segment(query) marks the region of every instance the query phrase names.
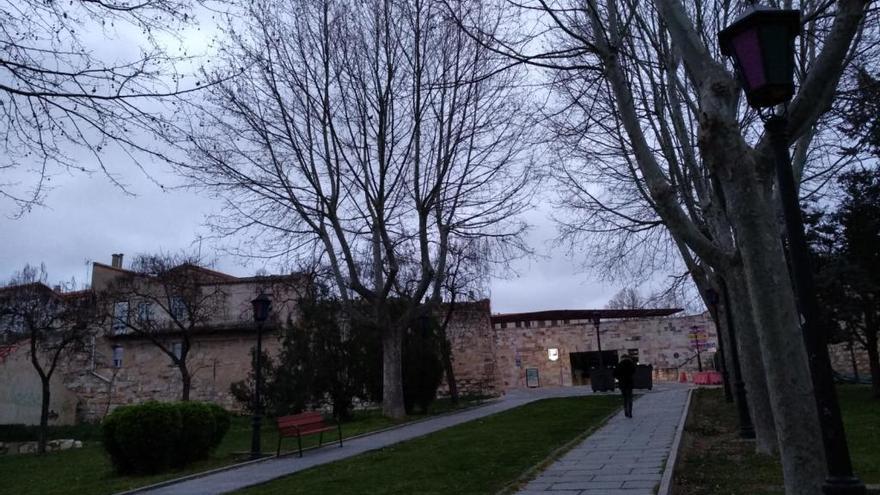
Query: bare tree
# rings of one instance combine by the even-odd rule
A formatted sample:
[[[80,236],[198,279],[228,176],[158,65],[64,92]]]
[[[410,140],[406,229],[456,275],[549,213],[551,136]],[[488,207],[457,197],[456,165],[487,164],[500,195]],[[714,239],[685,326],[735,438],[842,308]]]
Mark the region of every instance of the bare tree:
[[[608,302],[605,307],[609,309],[637,309],[646,308],[647,302],[641,295],[638,290],[630,287],[627,287],[617,292]]]
[[[226,199],[227,209],[215,224],[221,234],[248,233],[263,241],[244,253],[298,260],[315,257],[325,260],[339,295],[351,314],[381,329],[383,344],[383,410],[388,416],[402,417],[401,346],[403,332],[419,317],[433,310],[441,300],[453,244],[482,238],[496,262],[503,263],[525,250],[521,236],[526,226],[516,217],[529,201],[531,171],[527,151],[530,128],[524,125],[522,90],[515,87],[518,71],[502,71],[507,62],[458,29],[450,12],[436,0],[351,2],[336,0],[243,3],[241,15],[228,28],[229,43],[224,49],[224,65],[246,68],[240,77],[222,83],[214,73],[207,78],[215,83],[208,103],[199,105],[191,117],[194,125],[188,136],[192,162],[181,169],[199,185]],[[493,28],[493,13],[476,0],[456,3],[457,12],[476,18],[488,31]]]
[[[27,265],[14,276],[6,287],[0,288],[0,331],[9,341],[23,340],[27,342],[31,362],[41,381],[41,409],[38,436],[38,454],[46,453],[47,431],[50,408],[52,377],[65,356],[80,349],[98,321],[94,295],[91,291],[67,292],[52,289],[47,284],[47,274],[44,266],[36,267]]]
[[[201,268],[197,259],[185,256],[157,255],[143,255],[134,260],[130,270],[121,273],[100,292],[104,314],[112,321],[111,330],[115,336],[130,334],[146,339],[167,356],[180,373],[182,387],[180,400],[189,401],[193,371],[189,360],[194,341],[199,332],[222,317],[227,295],[220,284],[226,277],[222,274]]]
[[[165,120],[156,99],[197,88],[196,81],[184,82],[184,74],[175,68],[189,57],[169,54],[170,43],[179,27],[193,20],[193,6],[198,0],[144,0],[136,2],[117,0],[77,0],[66,2],[48,2],[40,0],[0,0],[0,134],[2,142],[0,197],[13,202],[21,214],[42,201],[55,175],[64,172],[102,172],[118,186],[125,188],[105,161],[106,152],[118,148],[139,166],[146,157],[164,157],[165,149],[146,139],[162,131]],[[141,46],[95,42],[93,35],[108,39],[141,39]]]
[[[718,52],[716,33],[737,15],[736,4],[721,1],[698,2],[686,5],[676,0],[641,2],[622,0],[576,2],[540,0],[517,5],[540,17],[541,33],[506,43],[502,52],[516,60],[553,69],[553,87],[564,106],[559,114],[572,118],[560,136],[580,145],[602,177],[615,179],[626,193],[599,197],[595,190],[585,189],[577,198],[588,197],[591,210],[617,224],[636,242],[661,222],[701,293],[723,281],[729,290],[741,353],[750,397],[759,411],[772,410],[773,421],[756,424],[760,446],[769,451],[777,438],[788,493],[819,493],[825,468],[822,452],[814,447],[822,441],[798,312],[786,265],[778,220],[773,157],[755,112],[747,108],[729,65]],[[786,131],[794,147],[795,176],[801,181],[821,116],[831,106],[838,81],[847,63],[865,46],[853,42],[876,37],[876,23],[864,24],[868,1],[844,0],[836,2],[801,1],[804,30],[796,63],[800,89],[788,108],[790,126]],[[548,40],[551,51],[535,52],[538,40]],[[479,33],[463,18],[469,32]],[[754,414],[759,421],[771,415]]]

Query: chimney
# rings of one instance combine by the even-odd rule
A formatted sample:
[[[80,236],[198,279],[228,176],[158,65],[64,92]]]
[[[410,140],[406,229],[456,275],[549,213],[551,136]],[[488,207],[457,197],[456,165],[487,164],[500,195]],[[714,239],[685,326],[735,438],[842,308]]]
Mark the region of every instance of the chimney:
[[[112,267],[122,269],[123,259],[123,253],[120,253],[116,254],[112,254],[112,261],[111,265]]]

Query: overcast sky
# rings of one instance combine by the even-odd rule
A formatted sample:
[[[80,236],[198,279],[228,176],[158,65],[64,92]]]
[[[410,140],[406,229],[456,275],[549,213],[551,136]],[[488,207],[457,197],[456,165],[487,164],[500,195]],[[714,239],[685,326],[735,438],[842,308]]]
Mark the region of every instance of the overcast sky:
[[[90,280],[90,262],[97,261],[110,264],[111,253],[124,253],[128,263],[135,254],[159,252],[201,254],[203,259],[215,260],[215,268],[239,276],[252,275],[260,266],[223,254],[215,242],[198,240],[208,234],[203,224],[206,215],[217,210],[217,203],[210,198],[181,190],[164,191],[120,154],[107,160],[120,181],[129,185],[130,195],[116,187],[102,174],[53,176],[52,189],[43,207],[38,207],[21,218],[14,219],[15,205],[0,201],[0,281],[5,282],[26,264],[46,263],[51,283],[74,278],[81,284]],[[538,257],[517,261],[513,267],[516,275],[492,280],[490,290],[493,312],[515,312],[551,309],[603,307],[607,301],[620,287],[599,283],[592,275],[579,270],[586,260],[568,257],[562,250],[551,251],[547,242],[555,235],[555,227],[549,218],[549,206],[545,204],[527,215],[533,229],[528,239]],[[117,32],[118,37],[110,43],[99,30],[88,34],[86,40],[98,53],[117,60],[137,51],[137,32]],[[187,29],[183,34],[187,51],[191,54],[206,46],[212,30],[204,27]],[[178,182],[157,163],[148,169],[153,177],[167,186]],[[92,157],[83,155],[80,159],[92,161]],[[267,270],[277,272],[278,268],[269,266]]]

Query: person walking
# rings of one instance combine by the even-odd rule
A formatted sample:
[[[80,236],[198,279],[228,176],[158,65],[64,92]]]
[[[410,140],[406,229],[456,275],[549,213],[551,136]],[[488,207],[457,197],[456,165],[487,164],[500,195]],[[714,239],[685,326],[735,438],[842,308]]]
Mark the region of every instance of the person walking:
[[[633,417],[632,407],[633,405],[633,378],[636,367],[629,355],[624,355],[614,370],[614,376],[618,382],[618,386],[621,391],[623,399],[625,416],[629,418]]]

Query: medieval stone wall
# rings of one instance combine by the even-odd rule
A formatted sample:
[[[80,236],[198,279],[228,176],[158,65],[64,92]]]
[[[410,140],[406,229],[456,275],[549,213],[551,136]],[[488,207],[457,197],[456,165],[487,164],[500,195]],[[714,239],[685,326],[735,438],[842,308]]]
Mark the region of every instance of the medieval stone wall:
[[[526,387],[526,368],[537,368],[540,386],[568,386],[585,384],[585,378],[572,371],[571,353],[598,351],[595,327],[591,321],[574,321],[566,322],[538,321],[520,322],[494,325],[496,360],[500,388],[504,390]],[[680,372],[692,372],[697,370],[696,354],[689,336],[695,327],[706,330],[710,349],[701,353],[704,369],[711,369],[711,362],[717,337],[713,323],[707,314],[693,316],[616,320],[603,321],[600,325],[602,351],[616,351],[620,355],[637,351],[640,364],[653,364],[656,381],[676,379]],[[551,361],[548,354],[550,349],[557,349],[559,359]]]
[[[860,379],[870,378],[871,376],[868,354],[861,344],[855,342],[851,349],[849,342],[829,345],[829,353],[832,367],[835,372],[850,377],[854,376],[857,369]]]
[[[66,387],[78,397],[77,421],[98,421],[117,406],[143,402],[148,400],[169,401],[180,400],[182,385],[179,371],[168,356],[152,343],[142,338],[98,339],[94,354],[89,350],[79,354],[65,366],[64,381]],[[256,335],[239,333],[232,335],[208,335],[195,338],[187,362],[192,378],[190,400],[214,402],[234,412],[241,409],[230,393],[230,384],[246,378],[251,368],[251,349],[255,346]],[[276,335],[264,335],[263,348],[272,356],[276,356],[281,346]],[[121,347],[122,362],[120,367],[114,367],[112,359],[115,344]]]
[[[463,395],[496,395],[501,391],[497,389],[497,368],[494,336],[490,320],[489,299],[477,302],[460,304],[456,307],[447,329],[447,336],[450,342],[452,352],[453,368],[459,392]],[[441,394],[449,393],[445,377],[440,389]]]

